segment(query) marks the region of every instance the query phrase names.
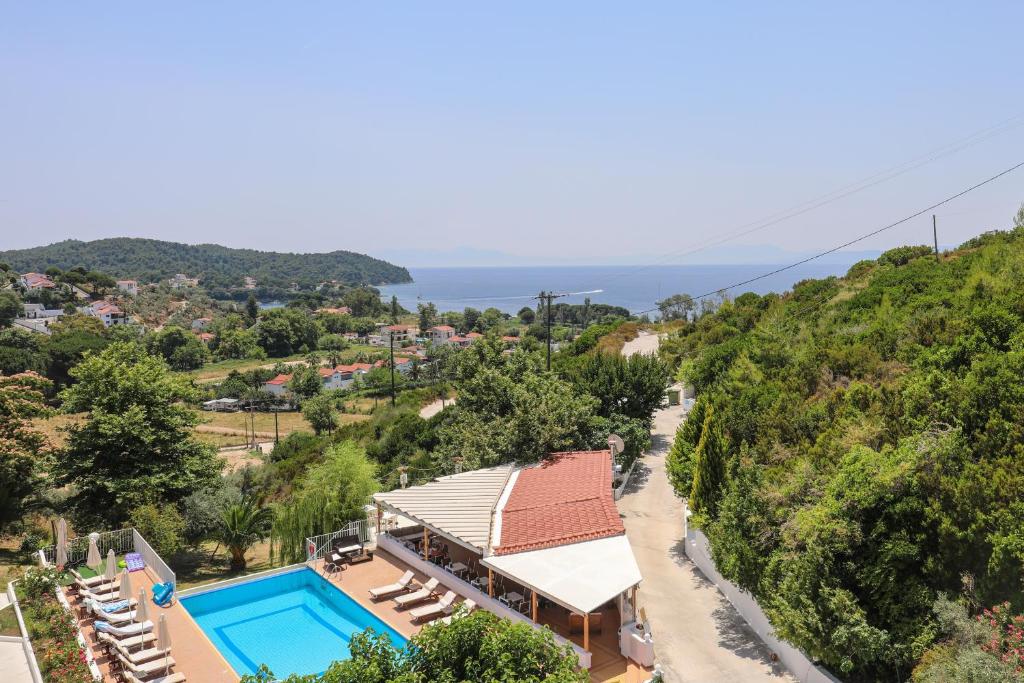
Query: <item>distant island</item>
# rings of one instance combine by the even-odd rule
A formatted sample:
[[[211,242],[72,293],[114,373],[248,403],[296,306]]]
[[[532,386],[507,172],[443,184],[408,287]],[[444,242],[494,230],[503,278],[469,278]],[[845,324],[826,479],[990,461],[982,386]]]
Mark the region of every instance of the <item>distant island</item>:
[[[89,241],[67,240],[44,246],[0,252],[0,261],[17,271],[45,272],[47,268],[56,267],[65,270],[80,266],[110,274],[117,278],[129,278],[143,283],[158,282],[182,274],[198,279],[199,284],[213,293],[252,289],[255,282],[260,288],[283,289],[313,289],[324,283],[349,286],[408,283],[412,279],[406,268],[362,254],[340,250],[324,253],[299,254],[231,248],[213,244],[194,245],[150,239],[121,237]]]

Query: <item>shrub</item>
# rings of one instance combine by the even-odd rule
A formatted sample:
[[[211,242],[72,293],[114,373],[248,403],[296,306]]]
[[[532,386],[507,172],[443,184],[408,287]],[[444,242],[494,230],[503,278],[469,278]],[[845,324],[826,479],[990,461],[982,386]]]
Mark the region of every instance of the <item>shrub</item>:
[[[130,522],[158,554],[165,558],[175,555],[180,549],[183,543],[183,536],[185,528],[185,522],[181,515],[173,505],[167,504],[160,506],[148,504],[135,508],[130,517]]]

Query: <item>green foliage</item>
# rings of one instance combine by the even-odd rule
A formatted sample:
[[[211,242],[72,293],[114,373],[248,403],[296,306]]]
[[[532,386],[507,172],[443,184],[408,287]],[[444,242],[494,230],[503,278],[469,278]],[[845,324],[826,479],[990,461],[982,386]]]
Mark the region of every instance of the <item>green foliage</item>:
[[[20,605],[27,629],[32,640],[32,645],[43,679],[47,683],[91,683],[92,677],[77,639],[78,635],[75,618],[58,602],[54,591],[61,574],[53,568],[33,568],[26,571],[16,585]]]
[[[653,355],[634,354],[627,358],[620,354],[598,353],[581,357],[566,370],[565,376],[580,392],[588,394],[598,399],[597,414],[606,417],[616,414],[649,422],[655,410],[663,403],[669,377],[669,370],[665,363]]]
[[[966,577],[979,604],[1009,602],[1015,613],[1024,609],[1024,531],[1019,521],[1024,517],[1024,390],[1019,380],[1024,372],[1024,231],[983,234],[937,262],[927,248],[896,249],[876,262],[857,263],[845,277],[803,281],[783,296],[740,296],[681,324],[663,345],[663,356],[680,366],[680,375],[694,384],[701,399],[679,432],[668,460],[668,471],[679,494],[695,493],[702,471],[691,424],[704,402],[712,410],[723,448],[723,477],[714,514],[698,515],[720,572],[758,598],[777,633],[852,682],[903,678],[937,637],[931,608],[940,593],[957,593]],[[967,671],[977,657],[977,651],[951,652],[940,644],[925,658],[946,657],[931,680],[961,680],[949,671]]]
[[[689,499],[689,505],[691,509],[709,519],[713,519],[717,516],[718,504],[725,481],[725,445],[723,437],[714,417],[713,409],[709,407],[706,414],[700,437],[694,452],[694,471],[692,488]]]
[[[305,559],[305,538],[334,531],[349,522],[365,517],[364,506],[378,487],[374,467],[362,449],[350,442],[342,442],[329,447],[324,454],[323,461],[310,467],[298,483],[298,488],[290,500],[277,506],[271,538],[275,556],[286,562],[296,562]]]
[[[217,335],[215,347],[215,354],[218,359],[261,359],[266,358],[266,352],[259,346],[257,334],[253,330],[245,329],[227,329]]]
[[[570,647],[557,645],[550,629],[536,629],[525,623],[513,623],[482,610],[454,619],[451,624],[428,625],[402,649],[395,648],[386,635],[373,633],[372,629],[352,636],[350,659],[334,662],[324,674],[305,677],[293,676],[281,683],[474,683],[478,681],[493,683],[584,683],[590,679],[587,672],[579,669],[578,657]],[[258,674],[241,678],[243,683],[269,683],[277,679],[264,667]]]
[[[165,558],[171,558],[182,548],[185,525],[185,521],[174,505],[168,504],[159,505],[145,504],[132,509],[129,516],[129,524],[138,531],[158,554]]]
[[[293,366],[292,377],[287,386],[290,391],[301,399],[308,399],[317,395],[322,391],[322,381],[316,369],[309,366],[300,365]]]
[[[174,370],[191,370],[201,367],[209,358],[209,353],[205,345],[190,331],[174,326],[167,326],[146,336],[145,341],[145,346],[150,353],[161,356]]]
[[[0,374],[10,375],[28,371],[41,372],[45,370],[47,360],[40,335],[19,328],[0,329]]]
[[[51,455],[50,448],[44,435],[32,427],[32,419],[50,415],[51,411],[46,407],[44,396],[52,385],[46,380],[32,373],[9,376],[0,376],[0,532],[7,532],[11,525],[19,521],[38,499],[43,489],[43,473]]]
[[[669,478],[677,495],[684,498],[689,496],[693,488],[694,468],[694,456],[707,414],[708,401],[703,396],[697,399],[687,415],[686,419],[677,429],[672,446],[667,456],[666,468]]]
[[[317,348],[317,340],[320,333],[315,321],[306,310],[293,308],[279,308],[264,312],[256,327],[256,333],[259,346],[271,357],[283,357],[298,353],[306,353]]]
[[[201,284],[207,287],[241,288],[245,276],[254,276],[261,286],[289,287],[293,282],[310,289],[321,282],[335,280],[350,285],[407,282],[412,281],[406,269],[363,255],[345,251],[316,254],[265,252],[248,249],[234,249],[211,244],[191,245],[140,238],[113,238],[90,241],[68,240],[41,247],[0,252],[0,259],[19,272],[43,271],[50,265],[65,269],[84,263],[97,270],[119,278],[133,278],[148,282],[167,279],[180,272],[200,277]]]
[[[183,537],[186,542],[195,545],[211,538],[222,524],[222,512],[229,507],[242,501],[242,494],[238,487],[221,478],[215,485],[201,489],[191,494],[182,501],[182,514],[184,521]]]
[[[270,508],[262,507],[258,501],[250,497],[239,502],[228,505],[221,513],[221,523],[215,533],[216,540],[225,545],[231,556],[231,569],[235,571],[244,571],[247,563],[245,554],[253,545],[266,539],[269,533],[273,516]]]
[[[301,410],[303,416],[317,435],[335,430],[338,425],[338,412],[333,398],[324,394],[307,399],[303,402]]]
[[[0,328],[9,326],[15,318],[20,316],[23,310],[21,301],[17,294],[11,291],[0,291]]]
[[[934,604],[933,609],[942,641],[926,651],[913,671],[912,683],[945,683],[949,681],[969,681],[973,683],[1020,683],[1024,678],[1020,665],[1020,627],[1024,617],[1012,615],[1007,604],[997,606],[972,619],[964,604],[940,595]],[[1013,657],[1005,656],[1014,648],[1016,652]]]
[[[196,392],[185,379],[170,372],[163,360],[147,353],[138,343],[117,342],[97,354],[90,355],[70,372],[77,383],[60,393],[66,412],[87,412],[86,423],[68,427],[66,446],[57,452],[53,475],[57,485],[72,487],[67,503],[80,527],[98,526],[116,528],[125,522],[130,511],[146,503],[175,503],[208,483],[217,475],[219,467],[212,448],[196,440],[191,429],[199,422],[196,413],[180,402],[196,399]]]

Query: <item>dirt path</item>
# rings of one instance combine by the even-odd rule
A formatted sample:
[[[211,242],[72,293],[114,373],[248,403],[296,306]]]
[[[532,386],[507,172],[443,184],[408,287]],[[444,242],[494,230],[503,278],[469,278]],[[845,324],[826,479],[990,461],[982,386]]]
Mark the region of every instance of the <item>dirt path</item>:
[[[651,355],[657,353],[660,339],[658,335],[643,331],[640,331],[638,337],[625,343],[622,350],[622,355],[629,356],[638,353],[646,355]]]
[[[651,449],[640,461],[625,494],[617,504],[644,581],[639,588],[639,604],[646,610],[655,638],[656,655],[665,672],[666,681],[700,683],[769,681],[775,683],[794,680],[781,666],[772,663],[770,652],[720,592],[685,555],[682,502],[674,494],[665,472],[665,457],[671,445],[676,428],[684,416],[684,408],[675,405],[655,413]],[[657,350],[658,337],[647,333],[628,343],[622,353],[650,353]]]
[[[443,400],[438,399],[420,409],[419,416],[423,419],[428,419],[440,412],[446,407],[450,406],[455,402],[454,398]]]

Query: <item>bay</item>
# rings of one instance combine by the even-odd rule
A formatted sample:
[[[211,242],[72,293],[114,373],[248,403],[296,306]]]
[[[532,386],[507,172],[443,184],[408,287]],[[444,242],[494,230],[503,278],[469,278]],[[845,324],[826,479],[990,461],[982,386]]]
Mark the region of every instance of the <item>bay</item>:
[[[385,303],[393,294],[404,308],[414,312],[418,303],[434,302],[439,311],[460,311],[467,307],[481,310],[492,307],[513,315],[524,306],[537,307],[535,298],[540,291],[573,292],[601,289],[600,293],[563,297],[560,302],[582,303],[588,295],[592,302],[625,307],[635,314],[655,308],[655,302],[676,293],[686,293],[692,296],[714,291],[778,270],[783,265],[694,265],[618,266],[424,267],[409,268],[413,283],[379,286]],[[808,263],[728,291],[734,297],[748,290],[760,294],[785,291],[801,280],[844,274],[852,263]]]

